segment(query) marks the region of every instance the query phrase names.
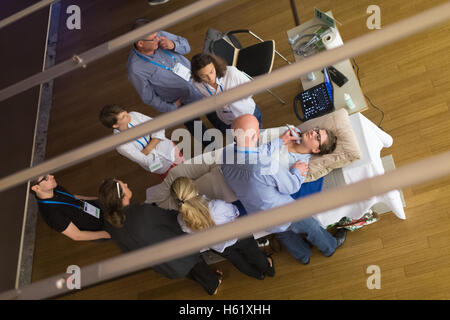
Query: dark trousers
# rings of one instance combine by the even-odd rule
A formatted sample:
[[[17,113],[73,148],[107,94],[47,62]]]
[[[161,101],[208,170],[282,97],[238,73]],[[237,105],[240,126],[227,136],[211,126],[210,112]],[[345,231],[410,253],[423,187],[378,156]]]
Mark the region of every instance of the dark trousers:
[[[213,126],[219,130],[224,134],[226,134],[226,129],[231,129],[231,125],[228,125],[223,122],[218,117],[216,112],[211,112],[206,115],[208,119],[212,124]],[[253,115],[258,119],[259,123],[259,128],[261,129],[263,128],[262,123],[262,114],[260,110],[256,104],[255,109]]]
[[[307,182],[302,184],[301,187],[298,192],[290,195],[294,199],[298,199],[305,196],[316,193],[321,191],[323,186],[324,176],[319,179],[311,182]]]
[[[195,138],[200,142],[202,143],[203,148],[205,148],[208,144],[212,143],[208,141],[203,142],[203,136],[205,132],[207,129],[206,127],[200,118],[196,118],[194,119],[189,121],[185,123],[184,124],[184,125],[188,130],[194,138]],[[198,121],[201,122],[201,134],[197,137],[195,136],[194,125],[194,121]]]
[[[206,290],[209,295],[213,295],[219,284],[219,275],[206,264],[202,258],[201,262],[197,263],[191,270],[187,276],[187,278],[191,279],[197,282]]]
[[[191,135],[195,137],[194,132],[194,121],[200,121],[202,126],[202,137],[205,130],[206,132],[206,128],[205,126],[200,118],[196,118],[191,120],[190,120],[184,124],[188,130],[191,134]]]
[[[245,208],[239,199],[231,203],[236,206],[238,209],[239,213],[239,217],[241,217],[248,214],[247,213],[247,212]]]
[[[247,237],[249,238],[240,239],[232,246],[227,247],[222,253],[216,252],[228,260],[239,270],[245,274],[252,277],[259,279],[264,279],[264,273],[269,271],[270,265],[264,253],[260,250],[256,241],[253,237]]]

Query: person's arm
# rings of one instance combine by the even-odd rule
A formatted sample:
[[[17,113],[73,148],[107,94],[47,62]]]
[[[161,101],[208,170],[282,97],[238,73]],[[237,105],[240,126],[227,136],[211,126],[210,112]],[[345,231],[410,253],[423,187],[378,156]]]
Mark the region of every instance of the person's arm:
[[[154,153],[150,153],[146,156],[139,148],[135,147],[133,142],[129,142],[129,143],[120,146],[116,148],[117,152],[123,156],[137,163],[146,170],[150,172],[150,166],[155,160],[156,156]]]
[[[165,130],[166,129],[162,129],[158,131],[152,133],[151,136],[152,139],[156,138],[161,140],[165,140],[166,139]]]
[[[226,89],[229,89],[241,85],[251,81],[251,80],[246,74],[235,67],[233,66],[228,66],[227,69],[227,76],[230,77],[231,83],[232,81],[232,85],[231,87]]]
[[[306,176],[309,170],[309,167],[307,163],[299,160],[295,162],[290,169],[290,172],[293,174],[300,174],[300,177],[303,183]]]
[[[144,103],[153,107],[161,112],[168,112],[176,110],[178,107],[176,102],[172,103],[167,102],[161,99],[156,93],[151,85],[148,80],[145,79],[140,76],[133,73],[129,73],[129,79],[135,88]]]
[[[85,201],[92,200],[98,200],[98,197],[86,196],[79,195],[75,195],[73,196],[81,200],[87,200]]]
[[[226,74],[226,78],[223,84],[224,88],[222,88],[226,91],[246,83],[250,81],[250,80],[244,73],[240,71],[236,68],[228,65]],[[251,95],[244,98],[233,102],[227,105],[231,110],[235,118],[245,114],[250,114],[254,113],[255,108],[256,104]]]
[[[203,83],[199,82],[193,81],[193,84],[195,88],[203,97],[209,97],[210,95],[206,89]]]
[[[150,154],[155,147],[159,144],[159,142],[165,138],[165,130],[163,129],[161,130],[156,132],[151,135],[151,139],[150,141],[145,148],[141,150],[141,154],[142,152],[146,156]],[[136,121],[138,126],[139,125],[152,120],[152,118],[144,114],[137,112],[133,111],[129,113],[131,114]]]
[[[110,239],[111,237],[109,233],[105,231],[83,231],[79,230],[71,221],[70,225],[61,233],[73,240],[78,241],[94,240],[101,239]]]
[[[150,154],[152,150],[156,148],[159,143],[163,140],[166,140],[165,131],[165,129],[161,129],[163,130],[160,130],[151,134],[151,140],[148,144],[142,151],[142,153],[144,153],[146,155]]]
[[[169,40],[174,43],[174,48],[169,50],[172,50],[177,53],[183,55],[188,54],[190,51],[190,46],[188,41],[186,38],[179,36],[173,34],[165,31],[160,31],[159,34],[161,38],[165,38]]]
[[[266,178],[269,179],[273,179],[273,182],[277,188],[280,193],[285,194],[292,194],[298,191],[305,179],[306,173],[301,172],[300,169],[301,165],[299,160],[292,167],[289,171],[283,167],[279,166],[278,170],[272,175],[267,175]]]
[[[152,138],[150,142],[147,145],[141,152],[145,155],[149,155],[152,151],[161,141],[161,139],[157,138]]]
[[[280,137],[281,142],[283,145],[287,145],[288,143],[293,141],[297,141],[298,137],[299,136],[294,136],[290,130],[286,130]]]
[[[230,222],[235,220],[240,214],[239,210],[237,206],[231,203],[226,203],[224,200],[226,207],[227,205],[226,215],[230,221]]]

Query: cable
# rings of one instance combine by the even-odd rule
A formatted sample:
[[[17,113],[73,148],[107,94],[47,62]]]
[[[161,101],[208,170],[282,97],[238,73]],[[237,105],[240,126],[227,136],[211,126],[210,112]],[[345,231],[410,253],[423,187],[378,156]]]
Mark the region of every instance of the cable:
[[[327,25],[323,24],[315,24],[306,28],[302,31],[302,34],[296,34],[293,39],[288,39],[291,44],[293,50],[299,55],[306,57],[316,53],[316,49],[314,47],[310,48],[308,48],[313,43],[310,43],[313,38],[316,37],[319,41],[321,38],[320,36],[316,34],[317,31],[324,27],[328,30],[330,29]],[[306,34],[305,31],[311,29],[315,27],[319,27],[314,33],[310,34]],[[309,40],[305,42],[299,43],[302,39],[306,38],[305,37],[309,37]]]
[[[382,116],[382,117],[378,125],[378,127],[384,131],[385,131],[381,126],[381,124],[384,118],[384,112],[373,103],[368,96],[364,93],[363,94],[364,96],[374,108],[381,112]],[[362,87],[359,75],[359,67],[354,58],[352,58],[353,62],[356,67],[356,74],[360,87]]]

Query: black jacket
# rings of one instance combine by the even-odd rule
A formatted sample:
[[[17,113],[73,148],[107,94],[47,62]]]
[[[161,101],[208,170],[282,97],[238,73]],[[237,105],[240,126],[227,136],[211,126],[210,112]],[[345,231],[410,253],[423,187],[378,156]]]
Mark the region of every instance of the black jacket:
[[[114,227],[105,220],[105,229],[111,236],[123,252],[126,252],[138,249],[185,234],[181,229],[177,221],[177,212],[166,210],[150,204],[131,204],[123,209],[126,217],[123,227],[119,228]],[[169,278],[180,278],[185,277],[196,264],[201,261],[200,253],[196,253],[151,267],[157,272]]]

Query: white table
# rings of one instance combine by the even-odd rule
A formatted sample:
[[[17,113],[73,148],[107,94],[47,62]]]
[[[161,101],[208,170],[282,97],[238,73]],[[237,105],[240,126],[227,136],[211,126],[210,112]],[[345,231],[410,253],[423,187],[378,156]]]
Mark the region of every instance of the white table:
[[[363,111],[367,109],[367,104],[350,60],[346,59],[335,64],[333,66],[347,77],[348,81],[341,87],[339,87],[333,83],[334,95],[334,104],[336,109],[342,108],[346,108],[350,114]],[[315,18],[287,31],[288,38],[293,39],[296,35],[300,35],[314,32],[319,27],[313,28],[310,27],[321,23],[321,21]],[[304,91],[324,81],[324,76],[320,69],[314,72],[315,78],[313,81],[309,80],[306,75],[302,75],[300,78]],[[337,28],[331,28],[334,31],[335,39],[333,43],[333,47],[342,46],[343,42],[339,32]],[[356,106],[355,108],[351,109],[347,108],[346,105],[344,98],[344,93],[348,93],[351,97]],[[307,59],[307,58],[297,55],[294,50],[294,55],[296,62]],[[332,16],[331,11],[326,12]]]
[[[345,184],[350,184],[368,178],[383,174],[385,172],[380,155],[381,150],[391,146],[393,142],[392,137],[380,129],[368,119],[360,113],[356,113],[349,116],[349,119],[360,147],[361,155],[360,159],[345,167],[332,174],[342,174],[343,178]],[[401,219],[406,219],[400,192],[395,190],[385,194],[362,201],[317,214],[314,216],[319,222],[324,227],[339,221],[343,217],[348,217],[352,219],[359,219],[377,203],[383,203],[388,206],[397,217]]]

